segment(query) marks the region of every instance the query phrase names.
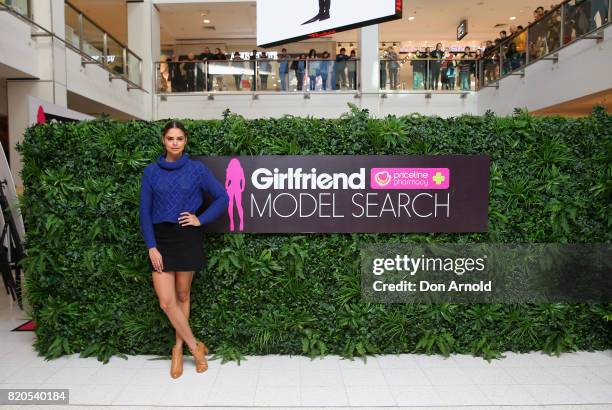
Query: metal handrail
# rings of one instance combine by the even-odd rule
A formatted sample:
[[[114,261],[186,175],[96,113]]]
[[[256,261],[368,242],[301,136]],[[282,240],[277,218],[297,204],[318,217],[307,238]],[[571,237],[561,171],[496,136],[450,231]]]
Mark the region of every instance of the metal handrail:
[[[83,59],[83,57],[89,61],[86,62],[82,60],[82,63],[87,63],[96,64],[107,71],[112,75],[116,74],[112,70],[102,63],[94,59],[94,58],[83,52],[78,48],[67,42],[56,34],[37,23],[30,18],[19,13],[4,4],[0,3],[0,11],[5,11],[43,32],[44,32],[43,36],[48,36],[59,41],[67,47],[79,54]],[[138,89],[146,93],[150,93],[141,86],[122,76],[120,79],[124,81],[129,85],[128,89]],[[32,33],[31,36],[34,37],[41,36],[41,33]]]
[[[140,57],[127,46],[120,41],[90,18],[78,8],[72,4],[67,0],[65,0],[65,4],[67,5],[75,11],[80,14],[89,22],[112,39],[123,48],[127,49],[131,53],[140,60],[142,61],[142,58]]]

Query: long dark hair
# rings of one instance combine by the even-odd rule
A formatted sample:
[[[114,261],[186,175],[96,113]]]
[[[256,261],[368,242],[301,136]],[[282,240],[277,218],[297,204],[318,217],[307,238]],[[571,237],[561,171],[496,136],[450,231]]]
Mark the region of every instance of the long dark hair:
[[[174,120],[168,122],[165,126],[162,131],[162,137],[164,137],[169,130],[175,128],[177,128],[184,132],[185,137],[187,137],[187,131],[184,126],[182,122]]]
[[[163,144],[163,140],[165,136],[170,129],[177,128],[181,130],[184,134],[185,135],[185,139],[187,139],[188,134],[183,123],[179,121],[173,120],[167,123],[164,128],[163,128],[161,137],[162,139],[162,146]],[[164,148],[164,154],[166,151],[164,146]]]

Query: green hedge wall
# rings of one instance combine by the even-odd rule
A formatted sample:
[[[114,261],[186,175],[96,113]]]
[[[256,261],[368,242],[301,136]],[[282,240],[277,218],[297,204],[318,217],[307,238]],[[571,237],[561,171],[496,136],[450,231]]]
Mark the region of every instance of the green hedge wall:
[[[599,107],[588,118],[532,117],[518,110],[513,117],[468,116],[446,119],[416,115],[372,120],[367,112],[353,108],[338,120],[286,117],[278,119],[247,120],[226,111],[222,120],[199,121],[185,120],[190,135],[188,152],[192,155],[277,154],[489,154],[492,158],[488,234],[406,234],[208,235],[205,244],[209,266],[193,280],[191,323],[195,333],[222,359],[240,359],[244,354],[338,354],[348,357],[377,353],[422,352],[448,354],[456,351],[495,359],[504,351],[543,350],[550,353],[580,349],[604,349],[612,347],[612,304],[565,304],[383,305],[360,302],[359,244],[384,242],[447,243],[490,242],[609,242],[612,236],[611,189],[612,116]],[[24,159],[22,210],[27,228],[26,289],[37,326],[35,348],[49,358],[77,352],[106,361],[111,355],[136,354],[168,355],[175,338],[172,328],[159,306],[147,267],[147,252],[140,233],[138,213],[140,180],[143,169],[161,153],[160,133],[165,121],[122,123],[104,119],[87,122],[36,126],[28,129],[19,150]]]

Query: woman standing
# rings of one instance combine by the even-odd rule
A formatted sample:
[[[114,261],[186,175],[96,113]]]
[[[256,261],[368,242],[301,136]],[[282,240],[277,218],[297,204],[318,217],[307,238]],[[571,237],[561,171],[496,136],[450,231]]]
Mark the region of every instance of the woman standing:
[[[329,62],[330,54],[326,51],[324,51],[321,57],[319,71],[318,75],[321,76],[322,84],[322,90],[327,90],[327,86],[329,70],[330,66],[330,60]]]
[[[226,63],[220,61],[227,61],[227,56],[222,52],[220,48],[216,48],[215,51],[214,58],[215,62],[213,64],[214,68],[213,70],[217,85],[219,91],[224,91],[224,79],[223,79]]]
[[[399,60],[399,56],[392,46],[387,49],[388,68],[390,81],[390,88],[393,90],[397,90],[399,83],[399,73],[400,65],[398,61]]]
[[[444,52],[441,43],[437,43],[435,48],[430,55],[431,59],[430,64],[430,70],[431,74],[429,78],[429,90],[437,90],[438,88],[439,77],[440,77],[442,59],[444,55]]]
[[[197,373],[205,371],[208,367],[206,355],[208,350],[204,343],[196,340],[189,325],[190,299],[190,291],[194,272],[202,269],[204,261],[203,248],[203,232],[199,227],[214,220],[224,212],[229,203],[227,194],[223,187],[204,164],[198,161],[192,161],[184,151],[187,143],[187,134],[183,124],[177,121],[171,121],[164,128],[162,134],[162,143],[166,152],[159,157],[156,163],[149,164],[144,170],[140,196],[140,224],[149,255],[149,264],[155,289],[160,305],[176,331],[176,343],[172,350],[171,378],[179,378],[182,373],[183,341],[187,344],[190,351],[195,360]],[[194,214],[202,203],[202,192],[208,192],[215,200],[199,217]]]
[[[317,58],[317,54],[315,49],[310,49],[308,56],[308,67],[309,85],[309,89],[313,92],[316,88],[316,79],[319,74],[320,68],[320,62]]]
[[[258,70],[260,78],[261,90],[268,90],[268,76],[270,75],[272,67],[266,52],[262,52],[259,58],[259,68]]]
[[[349,61],[347,61],[348,81],[349,85],[349,89],[353,90],[357,90],[357,78],[356,74],[357,70],[357,59],[355,50],[351,50],[349,58]]]

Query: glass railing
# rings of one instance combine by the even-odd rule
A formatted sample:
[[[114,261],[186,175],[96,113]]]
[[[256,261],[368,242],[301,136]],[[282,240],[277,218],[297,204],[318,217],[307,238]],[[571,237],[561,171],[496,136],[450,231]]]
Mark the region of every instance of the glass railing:
[[[0,0],[0,4],[2,4],[10,8],[16,12],[26,17],[30,17],[30,7],[29,0]]]
[[[142,71],[142,63],[139,57],[132,52],[128,48],[127,53],[127,75],[129,80],[135,84],[142,85],[142,79],[141,75]]]
[[[486,86],[497,81],[501,78],[521,70],[527,65],[549,56],[570,43],[588,35],[610,23],[612,6],[612,0],[566,0],[546,13],[542,18],[489,50],[485,52],[482,65],[483,72],[481,86]]]
[[[482,74],[482,60],[469,56],[465,58],[462,53],[451,54],[439,59],[431,58],[423,58],[414,56],[403,59],[380,59],[380,91],[419,91],[423,90],[434,91],[475,91],[479,83],[479,79]]]
[[[331,60],[311,59],[307,60],[240,60],[231,60],[203,61],[197,60],[169,61],[156,63],[157,83],[157,93],[206,92],[236,92],[247,91],[270,92],[291,92],[357,90],[359,86],[358,65],[359,60],[350,60],[342,62],[338,62]]]
[[[114,38],[86,16],[75,7],[68,2],[65,2],[65,39],[66,43],[72,46],[77,50],[103,65],[113,74],[130,82],[139,87],[142,87],[142,67],[141,60],[136,54]]]

